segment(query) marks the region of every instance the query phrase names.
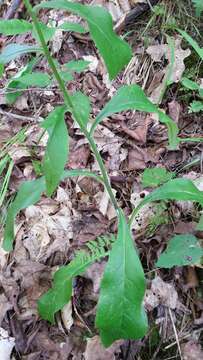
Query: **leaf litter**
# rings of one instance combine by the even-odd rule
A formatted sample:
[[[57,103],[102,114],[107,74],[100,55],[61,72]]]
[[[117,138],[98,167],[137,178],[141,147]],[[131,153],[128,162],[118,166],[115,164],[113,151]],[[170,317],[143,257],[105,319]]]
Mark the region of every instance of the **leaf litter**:
[[[0,255],[1,274],[0,315],[1,322],[0,341],[0,351],[5,351],[5,359],[18,359],[18,353],[24,360],[43,359],[84,359],[88,360],[117,359],[130,359],[134,348],[140,349],[137,342],[118,342],[106,350],[102,346],[93,326],[93,321],[100,284],[105,262],[97,263],[87,270],[85,274],[77,279],[74,288],[72,302],[65,306],[57,318],[57,325],[49,326],[38,317],[36,301],[50,286],[51,274],[61,265],[70,261],[75,251],[87,242],[107,232],[116,231],[115,215],[106,193],[102,187],[90,179],[80,178],[64,181],[51,199],[43,197],[41,201],[21,212],[17,220],[15,244],[14,252],[9,257],[1,250]],[[173,320],[177,329],[184,360],[202,359],[202,351],[199,344],[200,334],[199,328],[194,326],[194,321],[201,318],[202,304],[198,294],[193,292],[194,287],[189,287],[190,281],[184,272],[179,275],[178,270],[162,271],[158,269],[151,279],[150,271],[172,235],[172,227],[180,231],[180,219],[186,224],[192,220],[197,223],[197,213],[195,207],[189,203],[176,202],[167,208],[170,220],[164,224],[160,223],[151,232],[151,219],[157,214],[156,206],[147,205],[136,219],[133,225],[134,237],[149,274],[145,305],[159,334],[153,350],[155,355],[154,359],[165,359],[175,352],[155,352],[160,343],[173,344],[176,340],[168,310],[172,311]],[[182,145],[178,151],[170,153],[166,150],[167,133],[154,114],[144,115],[134,111],[125,111],[118,115],[113,115],[98,126],[95,132],[95,139],[107,167],[115,194],[127,215],[131,208],[150,192],[150,188],[143,190],[141,182],[141,173],[148,167],[161,166],[173,171],[178,163],[186,165],[203,150],[201,146],[195,147],[190,144]],[[57,54],[62,63],[75,59],[83,59],[91,62],[86,71],[79,75],[68,85],[71,90],[82,90],[91,97],[92,107],[91,117],[95,117],[103,106],[121,84],[141,84],[153,101],[158,103],[167,76],[171,55],[166,39],[162,42],[154,43],[153,37],[147,48],[143,46],[143,39],[139,38],[139,44],[133,45],[134,57],[121,77],[110,82],[100,58],[88,38],[71,33],[65,35],[60,31],[55,33],[55,37],[51,44],[52,52]],[[39,119],[46,117],[56,103],[62,101],[55,87],[39,93],[33,89],[25,93],[12,105],[2,102],[3,110],[13,115],[2,115],[3,125],[0,132],[1,144],[15,134],[24,126],[28,125],[26,140],[23,144],[14,143],[8,152],[14,161],[14,169],[10,180],[8,198],[13,195],[21,180],[32,179],[37,175],[33,165],[33,159],[40,163],[47,140],[46,135],[39,140]],[[70,130],[71,142],[70,158],[67,167],[72,169],[85,168],[98,170],[89,148],[68,114],[65,118]],[[176,94],[167,94],[163,107],[184,132],[185,127],[188,135],[195,128],[198,135],[202,130],[198,116],[188,117],[184,102],[176,98]],[[180,82],[190,50],[182,46],[180,38],[174,38],[175,60],[170,80],[176,84]],[[97,1],[109,9],[116,23],[136,5],[135,1]],[[51,20],[58,24],[67,21],[73,21],[70,15],[52,10],[49,20],[44,12],[44,21]],[[6,81],[24,64],[23,60],[12,61],[6,69]],[[197,167],[194,175],[187,172],[186,176],[195,180],[198,187],[202,190],[201,166]],[[143,341],[145,353],[149,352],[147,338]],[[124,348],[129,347],[128,355],[124,358]],[[192,130],[188,124],[192,119]],[[41,69],[47,70],[42,62]],[[133,38],[129,37],[129,41],[133,44]],[[198,235],[192,226],[193,234]],[[66,58],[71,51],[70,60]],[[2,89],[5,84],[1,78]],[[31,123],[26,119],[33,118]],[[196,268],[192,268],[196,274]]]

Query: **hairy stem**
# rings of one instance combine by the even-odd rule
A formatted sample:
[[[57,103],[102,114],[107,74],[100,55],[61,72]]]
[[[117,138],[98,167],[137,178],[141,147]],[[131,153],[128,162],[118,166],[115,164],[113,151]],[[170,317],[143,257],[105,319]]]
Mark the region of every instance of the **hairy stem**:
[[[45,41],[43,33],[40,26],[36,15],[31,5],[29,0],[23,0],[26,7],[32,19],[35,28],[39,38],[44,54],[52,71],[60,89],[63,93],[64,101],[67,107],[71,112],[75,120],[79,125],[81,130],[87,139],[92,150],[94,154],[100,168],[105,186],[110,198],[113,205],[116,210],[118,210],[118,205],[112,190],[107,172],[104,165],[103,161],[98,150],[95,142],[93,138],[89,133],[86,128],[83,124],[78,118],[73,105],[71,97],[66,87],[64,82],[59,73]]]

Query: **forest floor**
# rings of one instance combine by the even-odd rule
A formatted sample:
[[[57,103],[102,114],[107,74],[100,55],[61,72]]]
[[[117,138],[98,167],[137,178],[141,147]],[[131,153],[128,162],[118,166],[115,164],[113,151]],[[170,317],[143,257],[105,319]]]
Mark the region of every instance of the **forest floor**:
[[[21,212],[17,219],[14,251],[9,254],[0,249],[0,343],[5,334],[12,345],[5,359],[0,355],[1,360],[73,359],[78,360],[133,360],[167,360],[171,359],[194,360],[203,359],[201,347],[203,324],[203,271],[201,266],[174,267],[170,269],[154,269],[155,262],[173,235],[189,233],[203,240],[203,232],[196,230],[199,214],[197,207],[189,202],[161,202],[152,209],[146,208],[137,219],[133,227],[133,234],[144,268],[147,280],[148,297],[145,303],[149,320],[149,331],[144,339],[137,341],[118,341],[107,350],[102,347],[94,322],[100,282],[106,261],[94,263],[85,274],[75,279],[72,301],[56,317],[56,325],[51,325],[40,318],[37,311],[37,300],[50,286],[53,273],[60,265],[68,263],[77,249],[83,247],[85,243],[107,233],[116,233],[115,213],[102,186],[90,178],[80,177],[62,182],[53,197],[48,198],[44,195],[38,203]],[[82,59],[90,61],[89,67],[80,73],[75,73],[73,80],[68,83],[69,91],[80,90],[90,97],[92,107],[91,116],[95,116],[120,86],[124,84],[139,84],[151,100],[159,105],[173,119],[180,129],[179,137],[203,137],[203,112],[190,112],[190,103],[196,99],[196,92],[183,88],[181,81],[183,74],[203,85],[203,67],[197,55],[175,30],[176,25],[186,31],[202,46],[203,42],[202,19],[195,17],[194,9],[190,0],[168,0],[158,1],[155,7],[138,16],[129,16],[133,8],[139,6],[138,1],[120,0],[116,1],[96,0],[91,3],[102,5],[109,9],[113,17],[116,31],[126,39],[133,49],[133,57],[127,67],[114,81],[110,82],[103,64],[95,47],[88,34],[56,32],[50,44],[52,53],[62,65],[71,60]],[[177,150],[169,151],[167,128],[152,115],[135,111],[127,111],[112,116],[102,122],[95,131],[95,139],[109,174],[116,197],[127,216],[133,208],[135,200],[151,189],[142,189],[142,174],[146,168],[161,167],[179,177],[185,176],[191,179],[202,179],[203,190],[203,146],[201,142],[182,142]],[[28,54],[8,63],[0,83],[0,146],[5,148],[13,162],[8,189],[1,208],[1,232],[2,238],[6,209],[22,182],[41,176],[41,162],[47,140],[47,136],[41,136],[40,122],[57,105],[62,104],[62,96],[55,85],[45,88],[30,88],[24,91],[11,106],[6,99],[6,84],[27,62]],[[70,137],[70,154],[66,168],[98,170],[95,160],[85,139],[69,114],[66,119]],[[174,83],[166,88],[163,80],[169,65],[167,34],[174,40],[176,62],[173,70]],[[63,11],[44,11],[40,12],[41,20],[47,24],[50,20],[55,24],[80,19]],[[11,43],[32,42],[30,34],[24,34],[13,37],[1,36],[1,46]],[[9,14],[10,18],[29,19],[21,2],[17,9]],[[11,1],[6,0],[0,10],[3,19],[11,9]],[[49,72],[47,62],[41,58],[37,64],[37,70]],[[128,21],[123,20],[127,13]]]

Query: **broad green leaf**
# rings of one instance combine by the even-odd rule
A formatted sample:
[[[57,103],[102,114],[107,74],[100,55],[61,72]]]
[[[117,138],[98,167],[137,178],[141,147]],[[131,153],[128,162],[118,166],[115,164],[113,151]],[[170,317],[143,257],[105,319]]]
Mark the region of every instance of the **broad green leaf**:
[[[19,96],[23,93],[19,90],[25,88],[25,85],[20,82],[20,78],[25,75],[30,73],[36,64],[38,60],[37,58],[34,58],[27,64],[16,74],[10,79],[6,86],[6,91],[7,89],[8,93],[6,93],[6,99],[9,104],[11,104],[15,102],[18,96]],[[14,92],[8,92],[12,89],[16,89],[18,91]]]
[[[40,178],[32,181],[28,181],[22,184],[20,187],[16,197],[9,207],[7,214],[5,229],[4,234],[3,247],[5,251],[11,251],[13,247],[12,246],[13,241],[14,237],[14,221],[16,216],[19,212],[21,210],[39,201],[41,195],[44,190],[45,184],[44,178]]]
[[[194,236],[190,234],[185,234],[183,235],[177,235],[170,239],[167,248],[160,256],[156,264],[157,267],[166,268],[171,268],[174,266],[180,266],[193,265],[196,263],[200,262],[201,258],[203,255],[203,250],[200,246],[198,239]]]
[[[57,28],[52,27],[48,26],[42,22],[39,22],[40,27],[43,33],[44,38],[46,43],[53,37],[57,29]],[[40,45],[40,40],[38,34],[35,29],[34,27],[32,33],[33,36],[38,42]]]
[[[22,76],[19,78],[19,82],[20,82],[26,86],[31,86],[46,87],[51,84],[51,80],[52,81],[48,74],[39,72],[34,72],[31,74],[26,74]]]
[[[35,7],[37,9],[46,8],[63,9],[74,13],[80,16],[86,20],[88,24],[89,28],[90,34],[96,45],[100,53],[103,58],[108,70],[111,79],[115,78],[116,76],[130,60],[132,56],[132,52],[128,44],[118,36],[116,34],[113,30],[113,24],[111,15],[102,7],[98,6],[94,6],[84,5],[77,3],[64,0],[52,0],[54,1],[43,2]]]
[[[83,26],[77,23],[67,22],[65,22],[59,26],[58,29],[62,29],[64,31],[68,31],[82,33],[86,33],[87,31]]]
[[[38,202],[42,193],[45,191],[46,187],[45,181],[45,177],[42,177],[36,180],[24,182],[20,187],[16,196],[14,200],[9,207],[7,214],[6,223],[4,233],[3,247],[5,251],[11,251],[13,247],[14,233],[14,223],[16,215],[23,209]],[[62,175],[61,180],[62,180],[68,177],[86,176],[91,177],[100,182],[103,183],[102,178],[93,173],[86,170],[80,170],[65,170]]]
[[[49,137],[43,162],[43,167],[46,181],[47,195],[51,196],[59,183],[64,170],[65,165],[68,157],[69,147],[69,142],[68,133],[64,117],[66,110],[66,106],[61,106],[56,108],[50,113],[41,126],[46,129],[47,129],[49,133]]]
[[[189,109],[189,113],[196,113],[202,111],[203,111],[203,101],[195,101],[195,100],[190,104]]]
[[[63,65],[63,67],[65,67],[72,72],[77,72],[79,73],[85,70],[86,70],[86,69],[90,63],[89,61],[81,60],[73,60],[69,62],[68,63]]]
[[[0,63],[5,64],[24,54],[41,51],[42,50],[38,47],[24,44],[8,44],[3,50],[0,55]]]
[[[148,112],[153,113],[157,113],[159,116],[161,122],[165,124],[168,128],[169,136],[169,144],[171,149],[176,149],[177,145],[179,142],[177,136],[179,130],[177,126],[173,120],[165,114],[159,110],[157,106],[152,103],[147,97],[141,87],[137,85],[129,85],[125,86],[122,86],[113,97],[105,106],[96,118],[89,133],[93,134],[96,127],[103,119],[115,113],[126,110],[135,110]]]
[[[76,92],[71,96],[72,104],[73,102],[75,112],[77,116],[77,118],[80,122],[81,123],[86,126],[88,122],[91,108],[89,99],[87,96],[80,92]],[[79,103],[79,107],[78,105]]]
[[[73,80],[73,78],[72,74],[68,71],[59,71],[60,76],[62,77],[63,81],[68,82]]]
[[[200,17],[202,12],[203,12],[203,1],[201,0],[192,0],[193,3],[195,8],[196,16]]]
[[[33,27],[32,24],[24,20],[13,19],[11,20],[0,20],[0,33],[10,36],[11,35],[16,35],[32,31]]]
[[[79,275],[83,273],[91,264],[100,259],[108,255],[108,249],[112,242],[114,238],[103,237],[96,240],[86,243],[87,250],[81,250],[77,252],[75,258],[66,266],[61,267],[54,275],[53,283],[52,288],[41,297],[38,302],[38,310],[42,318],[49,321],[49,322],[54,323],[54,317],[55,313],[63,308],[65,304],[69,303],[72,293],[72,281],[74,277]]]
[[[112,247],[101,284],[100,296],[96,316],[96,326],[100,331],[101,340],[105,347],[110,346],[116,339],[136,339],[141,338],[145,335],[147,328],[147,322],[145,313],[142,304],[145,291],[145,281],[143,269],[135,248],[129,227],[122,212],[120,210],[119,218],[118,233],[117,238]]]
[[[145,169],[142,175],[142,185],[144,188],[147,187],[156,187],[170,180],[174,175],[173,173],[169,172],[164,168],[160,168],[156,167],[158,168],[153,168]]]
[[[200,48],[198,44],[189,34],[184,31],[180,29],[177,29],[177,30],[184,38],[193,48],[197,53],[202,60],[203,60],[203,48]]]
[[[190,90],[199,90],[200,87],[196,82],[192,81],[189,79],[185,77],[184,76],[181,80],[181,84],[185,87]]]
[[[193,201],[199,203],[202,207],[203,205],[203,191],[198,190],[198,189],[193,183],[191,180],[182,178],[176,178],[178,179],[173,179],[164,184],[152,192],[143,199],[137,207],[133,210],[129,223],[132,224],[134,220],[134,218],[141,208],[146,204],[154,201],[165,200],[180,200]]]

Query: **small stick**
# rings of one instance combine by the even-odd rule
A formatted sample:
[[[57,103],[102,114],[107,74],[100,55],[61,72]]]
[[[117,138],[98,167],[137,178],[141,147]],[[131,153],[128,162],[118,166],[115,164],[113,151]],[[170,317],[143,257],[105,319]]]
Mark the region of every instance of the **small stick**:
[[[172,324],[173,329],[175,337],[177,344],[178,349],[180,357],[181,360],[183,360],[182,354],[180,346],[180,344],[176,328],[174,322],[171,310],[172,309],[168,308],[169,313]]]

